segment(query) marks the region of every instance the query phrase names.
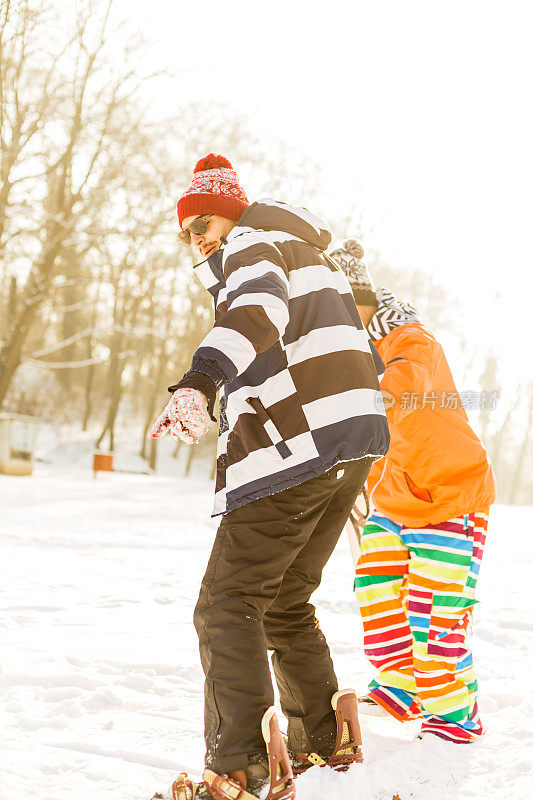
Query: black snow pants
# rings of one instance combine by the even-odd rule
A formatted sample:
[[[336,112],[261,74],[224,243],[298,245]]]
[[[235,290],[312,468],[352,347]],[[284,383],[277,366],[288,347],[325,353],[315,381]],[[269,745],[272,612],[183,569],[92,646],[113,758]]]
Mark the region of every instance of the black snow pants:
[[[335,740],[336,724],[330,701],[338,687],[327,643],[315,617],[315,608],[308,600],[320,582],[323,568],[334,549],[357,495],[363,486],[373,459],[369,457],[339,465],[328,472],[282,492],[254,501],[225,515],[220,524],[202,584],[194,618],[205,677],[205,719],[206,765],[218,773],[242,769],[265,758],[265,747],[261,732],[261,716],[274,701],[267,649],[273,650],[272,662],[283,711],[289,722],[289,746],[299,750],[305,740],[314,752],[330,754]]]

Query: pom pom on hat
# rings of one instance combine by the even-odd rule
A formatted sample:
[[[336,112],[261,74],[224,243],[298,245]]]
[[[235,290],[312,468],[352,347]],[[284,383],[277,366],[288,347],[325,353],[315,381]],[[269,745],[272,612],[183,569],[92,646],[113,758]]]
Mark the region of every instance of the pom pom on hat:
[[[249,204],[246,194],[239,183],[237,175],[228,159],[218,154],[210,153],[198,161],[195,167],[190,186],[179,199],[177,205],[177,210],[180,226],[186,217],[205,214],[214,214],[237,221]]]
[[[194,174],[204,171],[213,169],[222,168],[233,169],[231,163],[224,156],[213,153],[210,153],[198,161],[194,169]]]
[[[374,285],[366,264],[364,247],[360,240],[353,238],[345,240],[340,247],[330,252],[330,257],[335,260],[345,274],[351,287],[357,304],[362,305],[377,305]]]
[[[363,259],[365,255],[365,251],[363,245],[358,239],[352,238],[344,241],[343,246],[344,250],[358,260]]]

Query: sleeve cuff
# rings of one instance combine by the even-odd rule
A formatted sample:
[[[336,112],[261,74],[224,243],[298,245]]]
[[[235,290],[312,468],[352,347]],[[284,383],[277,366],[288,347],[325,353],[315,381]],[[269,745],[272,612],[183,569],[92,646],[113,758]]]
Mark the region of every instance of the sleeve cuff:
[[[217,390],[221,388],[224,384],[228,382],[228,377],[220,366],[215,360],[205,358],[195,353],[192,360],[190,372],[198,372],[206,375],[212,380]]]

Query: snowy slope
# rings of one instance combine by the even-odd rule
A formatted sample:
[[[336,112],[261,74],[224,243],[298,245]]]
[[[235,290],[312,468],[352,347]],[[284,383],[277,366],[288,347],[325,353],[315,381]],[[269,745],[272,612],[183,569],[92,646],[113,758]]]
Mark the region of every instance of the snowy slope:
[[[211,487],[207,482],[168,476],[101,475],[94,482],[85,466],[38,465],[32,478],[0,477],[0,548],[3,582],[0,610],[1,661],[0,684],[1,800],[71,800],[148,800],[156,790],[166,787],[180,770],[199,771],[202,763],[202,677],[191,612],[217,523],[210,519]],[[390,800],[395,791],[404,800],[453,800],[458,797],[515,800],[532,797],[533,705],[529,676],[533,621],[531,605],[531,509],[495,507],[480,582],[481,605],[476,609],[474,654],[481,684],[481,710],[489,734],[473,746],[456,746],[432,737],[417,741],[418,724],[373,717],[362,717],[366,762],[340,776],[315,768],[298,780],[298,800],[341,797],[362,800]],[[362,654],[361,627],[352,590],[352,567],[347,538],[343,536],[315,596],[320,621],[329,640],[341,685],[364,690],[371,671]]]

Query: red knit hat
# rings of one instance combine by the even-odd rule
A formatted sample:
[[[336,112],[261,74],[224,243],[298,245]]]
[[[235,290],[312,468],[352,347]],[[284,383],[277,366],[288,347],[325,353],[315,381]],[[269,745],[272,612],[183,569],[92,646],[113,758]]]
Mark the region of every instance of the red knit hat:
[[[211,153],[199,160],[196,165],[190,186],[180,198],[177,203],[177,210],[180,226],[185,218],[195,215],[208,214],[215,214],[233,220],[238,220],[242,213],[249,205],[245,192],[239,184],[237,175],[230,162],[223,156]]]

